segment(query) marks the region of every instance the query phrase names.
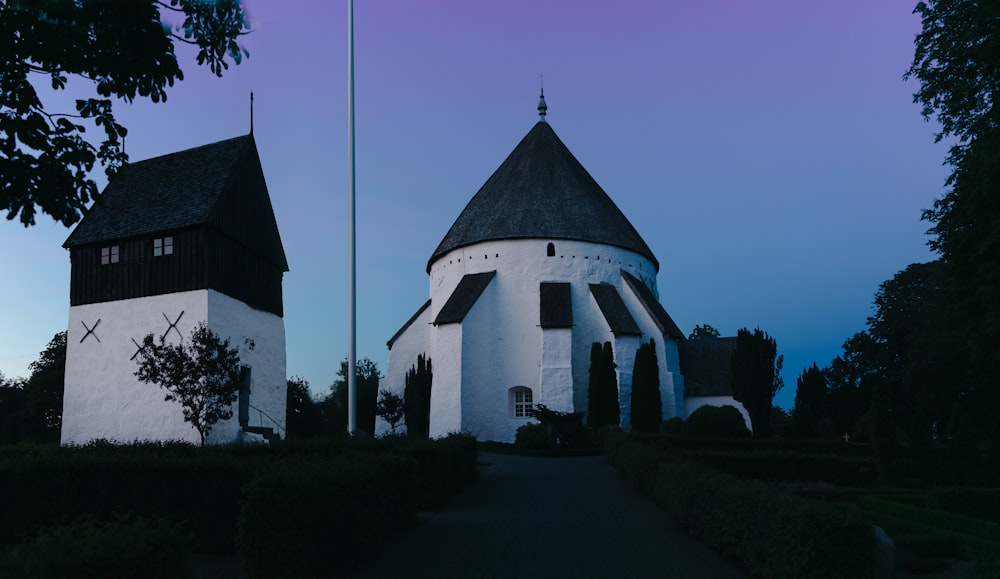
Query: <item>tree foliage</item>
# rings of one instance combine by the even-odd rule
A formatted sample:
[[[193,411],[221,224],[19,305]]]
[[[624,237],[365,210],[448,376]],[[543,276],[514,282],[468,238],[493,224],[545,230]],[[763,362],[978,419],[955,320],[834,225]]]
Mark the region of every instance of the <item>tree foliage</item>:
[[[324,432],[324,423],[321,405],[313,397],[307,380],[298,376],[293,376],[287,380],[286,403],[286,431],[288,439],[308,439],[317,437]]]
[[[381,418],[389,424],[391,429],[391,433],[395,434],[398,423],[404,418],[404,399],[393,391],[383,389],[379,393],[379,397],[376,404],[376,415]]]
[[[358,429],[370,435],[374,435],[375,431],[376,404],[381,376],[376,363],[369,358],[365,357],[356,361],[355,369],[356,401],[356,425]],[[331,395],[324,405],[328,420],[333,432],[346,432],[348,424],[348,361],[345,357],[341,362],[336,379],[331,386]]]
[[[419,354],[416,363],[405,375],[404,400],[404,411],[407,434],[412,437],[429,438],[430,407],[433,376],[431,359],[423,354]]]
[[[769,423],[771,406],[774,396],[783,384],[780,374],[784,357],[777,355],[776,341],[758,328],[752,332],[744,328],[738,331],[737,340],[732,362],[733,392],[734,399],[742,403],[750,415],[755,437],[770,437]]]
[[[139,367],[134,375],[144,383],[157,385],[166,391],[164,400],[178,402],[182,408],[184,420],[192,425],[198,433],[202,445],[213,427],[218,421],[232,418],[234,404],[238,397],[242,369],[237,349],[229,349],[229,338],[223,339],[201,322],[193,329],[188,339],[176,344],[167,343],[164,335],[157,340],[151,333],[145,336],[136,361]]]
[[[804,438],[810,438],[817,435],[816,426],[825,415],[826,409],[827,388],[825,376],[815,363],[811,367],[807,368],[797,380],[794,407],[791,414],[792,426],[795,435]]]
[[[60,441],[66,355],[66,332],[58,332],[49,342],[36,360],[29,365],[30,374],[28,378],[7,379],[0,373],[0,443],[10,443],[24,441],[55,443]]]
[[[610,342],[606,342],[602,345],[595,341],[592,345],[589,373],[587,425],[595,430],[604,425],[620,426],[620,406],[613,350]]]
[[[701,325],[696,325],[688,337],[689,340],[708,339],[720,338],[720,334],[718,330],[709,324],[705,324]]]
[[[120,145],[128,130],[114,119],[113,99],[131,102],[138,97],[158,102],[167,100],[167,87],[184,78],[176,55],[175,42],[197,46],[197,61],[220,77],[231,61],[237,64],[248,54],[236,40],[250,28],[240,0],[162,0],[96,1],[11,0],[0,3],[0,206],[10,220],[18,216],[25,227],[34,224],[37,209],[68,226],[77,221],[91,199],[97,196],[96,184],[89,175],[98,160],[110,179],[128,160]],[[87,83],[93,86],[94,97],[76,100],[74,112],[46,110],[40,88],[45,85],[57,92],[71,83]],[[84,137],[88,125],[103,133],[97,146]],[[182,19],[176,27],[165,24],[162,13]]]
[[[638,348],[635,359],[632,380],[632,392],[630,409],[632,430],[641,433],[653,433],[658,431],[662,421],[662,401],[660,392],[659,371],[655,348],[655,343],[652,339]]]
[[[947,333],[950,340],[938,356],[950,370],[949,382],[958,386],[952,432],[962,451],[969,450],[971,461],[1000,463],[1000,445],[992,443],[1000,434],[1000,416],[993,410],[1000,406],[1000,390],[994,385],[1000,366],[1000,293],[1000,110],[996,101],[1000,88],[1000,3],[982,0],[930,0],[917,3],[915,11],[921,17],[922,29],[915,41],[914,59],[906,76],[918,79],[920,86],[913,99],[922,105],[924,118],[936,118],[941,127],[936,139],[954,138],[947,160],[952,169],[946,183],[951,188],[922,216],[932,224],[930,246],[942,256],[943,287],[947,297]],[[891,400],[893,392],[886,392],[886,399]]]

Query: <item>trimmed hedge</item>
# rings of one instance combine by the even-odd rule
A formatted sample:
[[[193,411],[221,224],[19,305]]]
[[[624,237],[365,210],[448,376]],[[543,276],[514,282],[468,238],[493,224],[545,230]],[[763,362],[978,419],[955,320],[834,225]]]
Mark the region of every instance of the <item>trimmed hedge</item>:
[[[987,520],[996,523],[1000,523],[1000,489],[989,489],[954,487],[929,491],[927,499],[927,505],[932,508],[970,517]]]
[[[681,453],[685,458],[691,461],[707,465],[740,478],[773,481],[827,482],[845,486],[863,487],[871,485],[877,479],[877,472],[872,461],[868,459],[845,456],[808,454],[787,452],[751,452],[698,451]]]
[[[863,508],[870,511],[907,519],[933,527],[950,530],[994,541],[1000,541],[1000,524],[977,518],[969,517],[948,512],[906,504],[874,496],[860,496],[857,503]]]
[[[17,498],[6,503],[0,511],[0,543],[18,543],[37,529],[89,515],[101,520],[109,520],[118,511],[153,517],[166,516],[183,520],[193,532],[198,551],[214,553],[231,553],[240,509],[240,490],[251,479],[255,463],[235,458],[158,456],[140,453],[126,454],[70,452],[43,454],[0,464],[0,496]]]
[[[110,521],[99,521],[91,517],[52,527],[39,532],[28,541],[13,548],[6,562],[0,561],[0,576],[10,579],[63,579],[69,577],[80,579],[104,579],[113,577],[123,579],[182,579],[195,576],[187,563],[190,558],[193,544],[191,536],[176,524],[161,518],[144,518],[118,514]]]
[[[250,578],[340,577],[372,556],[386,537],[415,522],[417,511],[415,460],[387,454],[366,456],[363,461],[347,457],[335,461],[291,460],[282,462],[256,477],[245,490],[246,497],[239,523],[238,550]]]
[[[476,442],[471,436],[455,435],[433,441],[402,438],[307,441],[274,445],[198,447],[174,443],[148,443],[121,445],[99,442],[82,447],[30,446],[0,447],[0,496],[13,497],[0,511],[0,544],[15,544],[27,540],[36,530],[87,516],[109,521],[118,511],[151,517],[166,516],[184,523],[194,535],[196,551],[203,553],[234,554],[237,525],[242,510],[243,490],[258,473],[271,471],[285,462],[327,462],[345,459],[361,463],[387,456],[409,456],[413,466],[407,482],[419,508],[435,508],[476,479]]]
[[[685,462],[677,454],[647,445],[625,435],[620,434],[606,438],[606,453],[610,462],[643,492],[668,512],[697,538],[739,562],[754,574],[766,577],[872,577],[875,569],[875,536],[871,525],[840,507],[793,496],[762,485],[743,482],[706,466]]]
[[[845,443],[839,440],[827,440],[769,439],[744,439],[692,436],[664,433],[656,435],[644,435],[636,437],[656,446],[690,450],[745,451],[743,452],[762,451],[776,452],[781,451],[821,455],[830,455],[864,457],[872,457],[872,447],[867,444]]]

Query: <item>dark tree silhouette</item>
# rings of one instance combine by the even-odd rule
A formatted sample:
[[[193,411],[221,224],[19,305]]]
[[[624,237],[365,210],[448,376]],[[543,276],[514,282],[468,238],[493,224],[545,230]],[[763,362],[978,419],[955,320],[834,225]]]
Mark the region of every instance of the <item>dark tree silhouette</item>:
[[[369,358],[365,357],[356,362],[356,407],[357,429],[374,436],[375,428],[376,404],[381,376],[376,363]],[[334,433],[346,432],[348,421],[348,387],[347,383],[348,369],[348,362],[346,357],[341,363],[337,374],[337,378],[331,386],[331,396],[324,406]]]
[[[705,324],[701,325],[696,325],[688,337],[690,340],[719,338],[720,334],[718,330],[709,324]]]
[[[797,381],[794,407],[791,413],[792,427],[795,436],[803,438],[810,438],[817,435],[816,426],[825,415],[827,398],[827,390],[826,379],[823,373],[815,363],[810,367],[805,369]]]
[[[404,418],[404,398],[389,390],[381,390],[379,394],[379,398],[376,404],[376,415],[381,418],[389,424],[391,429],[391,433],[395,435],[397,424]]]
[[[636,432],[645,433],[657,432],[662,422],[662,402],[660,391],[659,373],[654,341],[650,340],[637,350],[632,379],[632,393],[630,409],[632,430]]]
[[[947,137],[954,140],[946,161],[953,169],[946,182],[950,189],[922,217],[932,223],[930,246],[942,256],[948,325],[947,346],[939,353],[949,370],[948,382],[959,387],[951,434],[964,464],[1000,465],[1000,415],[994,410],[1000,406],[1000,388],[996,388],[996,377],[1000,371],[1000,270],[1000,107],[996,101],[1000,92],[1000,3],[992,1],[950,0],[930,0],[918,2],[914,11],[921,16],[922,30],[916,38],[914,58],[907,75],[921,82],[913,100],[921,104],[924,118],[936,118],[941,128],[936,140]],[[891,401],[891,390],[879,397]],[[979,448],[993,449],[984,454]]]
[[[620,426],[620,406],[616,374],[612,347],[610,342],[605,342],[602,349],[601,343],[593,342],[591,351],[588,390],[588,402],[587,425],[595,430],[605,425]]]
[[[423,354],[419,354],[416,363],[406,374],[404,393],[404,411],[407,434],[412,437],[428,438],[429,434],[430,407],[433,376],[431,359]]]
[[[250,29],[240,0],[197,0],[57,1],[8,0],[0,4],[0,210],[6,210],[8,219],[18,217],[25,226],[34,224],[37,209],[68,226],[77,221],[90,200],[97,196],[96,183],[88,176],[98,160],[110,179],[128,159],[120,145],[127,131],[114,117],[112,97],[129,103],[138,97],[157,102],[167,100],[166,88],[183,79],[174,44],[178,42],[198,46],[197,64],[206,64],[219,77],[230,61],[238,64],[247,53],[235,40]],[[53,91],[63,90],[72,80],[75,87],[82,83],[93,83],[94,97],[76,100],[74,112],[46,110],[38,90],[45,84]],[[84,138],[87,123],[103,133],[103,140],[96,146]],[[178,27],[163,24],[162,10],[183,18]]]
[[[773,397],[783,384],[780,375],[783,357],[777,356],[776,341],[758,328],[751,332],[745,328],[738,330],[736,348],[733,355],[733,398],[742,403],[750,416],[755,437],[762,438],[770,436],[769,421]]]
[[[229,348],[229,338],[222,339],[202,322],[193,329],[188,339],[175,345],[167,343],[163,335],[157,341],[151,333],[145,336],[136,361],[139,367],[134,375],[142,382],[157,385],[166,391],[165,400],[179,402],[182,408],[184,420],[196,428],[202,445],[215,423],[232,418],[234,404],[237,400],[240,386],[241,368],[238,350]]]
[[[288,439],[307,439],[316,437],[323,432],[323,419],[320,405],[313,399],[307,379],[297,376],[293,376],[287,380],[286,409],[286,430]]]

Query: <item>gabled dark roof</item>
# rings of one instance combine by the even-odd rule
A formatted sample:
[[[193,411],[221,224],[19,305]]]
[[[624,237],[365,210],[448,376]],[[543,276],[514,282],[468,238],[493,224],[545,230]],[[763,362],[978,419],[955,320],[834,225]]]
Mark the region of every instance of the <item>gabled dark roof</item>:
[[[416,320],[431,304],[431,300],[429,298],[404,324],[387,342],[388,349],[391,350],[394,343]]]
[[[686,338],[679,328],[653,294],[651,290],[642,282],[627,272],[622,270],[621,275],[629,286],[636,294],[649,315],[651,316],[659,329],[664,336],[678,341],[682,341]]]
[[[255,251],[283,271],[289,271],[267,191],[254,139],[250,134],[130,164],[113,178],[62,246],[70,248],[206,225],[214,227]]]
[[[732,396],[732,357],[736,347],[736,337],[721,338],[686,340],[678,343],[681,373],[684,377],[686,396]]]
[[[540,121],[528,133],[465,207],[430,258],[427,269],[439,258],[454,249],[488,240],[538,238],[577,240],[605,244],[630,250],[649,258],[658,270],[658,262],[650,249],[621,211],[562,142],[546,121]]]
[[[541,282],[540,287],[540,328],[572,328],[573,322],[570,283]]]
[[[642,333],[634,319],[631,315],[615,287],[609,284],[589,284],[590,290],[611,330],[616,335],[641,335]]]
[[[495,275],[495,271],[474,274],[466,274],[460,281],[458,285],[439,312],[435,320],[434,325],[461,323],[464,318]]]

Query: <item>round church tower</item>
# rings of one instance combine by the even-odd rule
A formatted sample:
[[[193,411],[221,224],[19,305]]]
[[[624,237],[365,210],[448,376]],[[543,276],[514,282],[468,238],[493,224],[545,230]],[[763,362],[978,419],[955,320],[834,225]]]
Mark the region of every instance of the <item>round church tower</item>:
[[[676,342],[684,337],[657,301],[656,278],[659,262],[630,222],[546,123],[544,94],[539,106],[540,119],[465,207],[427,262],[431,298],[388,343],[391,355],[383,386],[402,393],[406,374],[421,353],[433,360],[433,379],[429,413],[431,436],[467,431],[484,440],[512,441],[517,428],[531,419],[525,412],[536,403],[554,410],[586,412],[591,344],[611,342],[617,366],[622,427],[628,428],[630,421],[631,374],[637,348],[652,339],[657,345],[663,419],[683,413],[683,390]]]

